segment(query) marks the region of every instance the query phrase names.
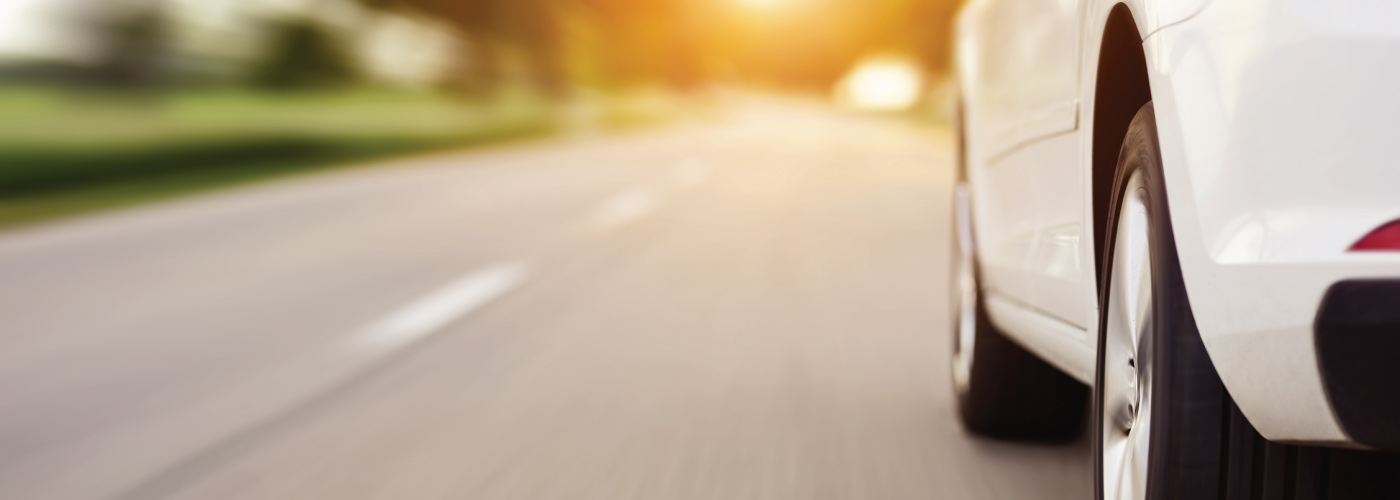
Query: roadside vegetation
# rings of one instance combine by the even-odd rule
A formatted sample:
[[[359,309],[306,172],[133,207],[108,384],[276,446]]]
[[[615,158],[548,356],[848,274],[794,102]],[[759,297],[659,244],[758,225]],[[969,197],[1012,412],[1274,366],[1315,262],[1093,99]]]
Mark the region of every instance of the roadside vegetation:
[[[598,111],[582,126],[562,116],[558,107],[527,92],[503,93],[490,99],[474,99],[440,93],[366,89],[287,93],[270,93],[236,89],[179,91],[146,96],[123,93],[58,91],[41,88],[0,90],[0,225],[11,225],[195,192],[234,184],[358,163],[387,156],[482,145],[547,135],[583,126],[611,129],[633,127],[673,118],[682,111],[679,103],[662,93],[591,97],[587,106]]]

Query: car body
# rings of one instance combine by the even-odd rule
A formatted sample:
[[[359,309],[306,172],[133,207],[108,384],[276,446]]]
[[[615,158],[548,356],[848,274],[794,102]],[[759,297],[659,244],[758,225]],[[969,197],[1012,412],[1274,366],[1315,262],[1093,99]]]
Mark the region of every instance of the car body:
[[[964,161],[987,316],[1007,336],[1082,383],[1094,384],[1100,322],[1100,292],[1114,168],[1125,127],[1145,101],[1154,105],[1167,202],[1185,289],[1200,338],[1227,392],[1260,435],[1274,442],[1385,449],[1400,424],[1385,408],[1343,409],[1337,394],[1359,386],[1372,397],[1400,381],[1384,369],[1338,376],[1319,361],[1320,347],[1331,338],[1319,333],[1324,297],[1339,284],[1363,280],[1377,285],[1361,296],[1381,296],[1374,310],[1393,308],[1400,272],[1400,251],[1352,251],[1354,244],[1400,217],[1400,94],[1400,2],[1294,0],[971,0],[957,17],[955,65]],[[1349,352],[1368,352],[1367,345],[1348,345]],[[1373,365],[1396,354],[1383,351]]]

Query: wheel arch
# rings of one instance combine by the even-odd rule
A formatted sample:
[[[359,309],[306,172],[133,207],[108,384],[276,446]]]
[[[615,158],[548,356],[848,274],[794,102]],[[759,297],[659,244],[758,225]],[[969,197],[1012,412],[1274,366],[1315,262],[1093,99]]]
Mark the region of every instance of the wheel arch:
[[[1090,201],[1093,218],[1093,236],[1096,291],[1101,294],[1108,221],[1111,206],[1113,186],[1119,150],[1133,118],[1141,107],[1152,100],[1145,53],[1138,21],[1125,3],[1117,3],[1111,8],[1103,27],[1096,64],[1093,94],[1090,163]]]

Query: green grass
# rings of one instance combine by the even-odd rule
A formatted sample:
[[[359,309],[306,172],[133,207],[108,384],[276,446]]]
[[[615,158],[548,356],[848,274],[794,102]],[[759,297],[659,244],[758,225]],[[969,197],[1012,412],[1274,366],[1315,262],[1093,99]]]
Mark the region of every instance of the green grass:
[[[0,227],[191,193],[250,181],[329,168],[387,156],[492,143],[547,134],[556,129],[553,115],[543,103],[521,95],[507,95],[490,102],[465,102],[438,95],[365,91],[273,95],[231,91],[186,92],[157,96],[74,94],[42,89],[0,89]]]
[[[215,189],[243,183],[361,163],[370,159],[537,137],[580,125],[577,120],[561,119],[561,109],[521,91],[504,91],[489,101],[468,101],[439,94],[366,90],[273,94],[234,90],[181,91],[155,95],[141,95],[12,88],[0,90],[0,228]],[[617,130],[647,126],[673,119],[687,108],[665,92],[637,92],[627,95],[592,95],[576,103],[588,110],[588,128]]]
[[[88,181],[0,196],[0,228],[201,192],[251,182],[353,165],[377,158],[521,139],[548,134],[552,129],[545,127],[533,128],[503,129],[470,137],[439,141],[387,141],[376,144],[325,144],[295,149],[294,153],[258,158],[243,151],[242,161],[230,161],[226,158],[210,160],[194,168],[142,168],[140,175],[117,176],[101,181]],[[173,163],[158,161],[149,165],[168,166]],[[263,151],[270,154],[281,150],[273,148]],[[198,162],[201,158],[193,157],[183,161]]]

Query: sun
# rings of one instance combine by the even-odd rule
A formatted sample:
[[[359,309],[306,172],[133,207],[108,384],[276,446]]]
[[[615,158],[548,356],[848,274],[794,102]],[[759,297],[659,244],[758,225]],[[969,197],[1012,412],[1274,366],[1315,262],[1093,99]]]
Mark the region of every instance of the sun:
[[[916,103],[920,96],[923,85],[923,77],[916,63],[911,60],[902,58],[878,58],[864,61],[857,65],[837,86],[836,95],[838,103],[860,109],[889,111],[906,109]]]
[[[752,8],[771,8],[791,3],[793,0],[735,0],[737,2]]]

